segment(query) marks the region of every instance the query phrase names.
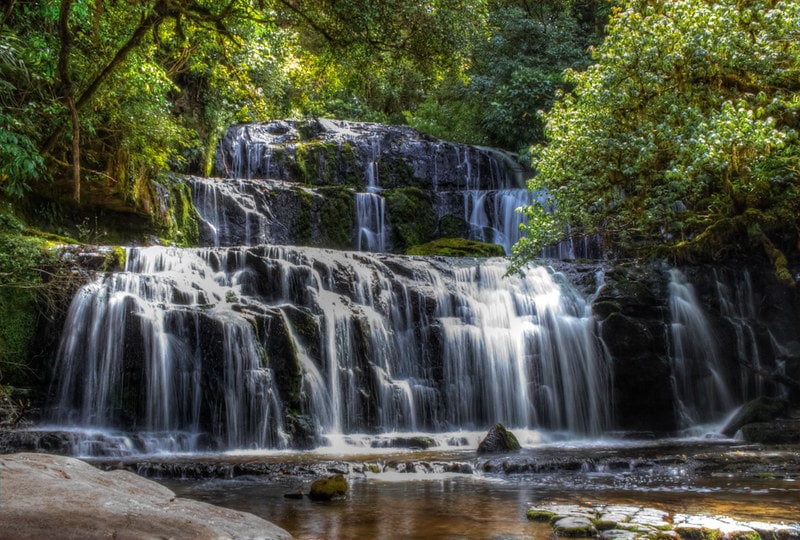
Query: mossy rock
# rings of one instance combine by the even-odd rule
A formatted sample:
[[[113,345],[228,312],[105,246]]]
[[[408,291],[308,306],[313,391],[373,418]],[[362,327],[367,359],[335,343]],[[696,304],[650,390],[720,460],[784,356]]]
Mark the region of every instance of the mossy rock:
[[[299,144],[295,147],[294,162],[291,171],[296,180],[312,186],[322,186],[345,185],[359,188],[364,185],[363,173],[360,169],[357,156],[352,144],[333,141],[326,142],[315,141]]]
[[[313,500],[322,501],[328,501],[344,497],[348,488],[347,482],[342,474],[336,475],[314,481],[311,485],[308,496]]]
[[[484,439],[480,443],[477,450],[478,454],[493,453],[514,452],[518,451],[522,448],[515,435],[504,427],[502,423],[498,423],[491,428]]]
[[[391,241],[395,251],[403,252],[410,246],[414,246],[434,240],[437,223],[431,193],[414,187],[407,187],[384,191],[384,196],[386,200],[387,208],[391,221]]]
[[[439,220],[438,227],[438,237],[443,238],[462,238],[468,235],[470,230],[470,224],[462,218],[450,214],[446,214]]]
[[[353,192],[347,188],[335,187],[325,187],[318,190],[319,194],[323,197],[320,209],[320,245],[337,249],[347,249],[353,246],[353,238],[355,207],[355,200]]]
[[[426,256],[465,257],[477,257],[481,258],[492,257],[505,256],[504,248],[500,245],[477,241],[458,238],[444,238],[424,244],[414,246],[406,250],[407,255]]]
[[[786,413],[789,404],[786,400],[764,396],[759,397],[744,404],[740,409],[721,431],[723,435],[731,437],[746,424],[761,423],[769,422],[777,418]]]
[[[557,537],[592,537],[597,536],[597,532],[592,523],[588,518],[580,517],[574,517],[570,516],[559,519],[554,523],[553,528]]]
[[[557,515],[556,513],[551,511],[539,508],[530,508],[526,513],[527,519],[535,522],[550,523]]]
[[[4,383],[17,384],[26,378],[27,364],[31,340],[34,336],[39,311],[36,300],[36,286],[42,283],[40,269],[47,266],[50,256],[44,248],[45,242],[38,238],[14,234],[0,233],[0,380]]]
[[[108,272],[120,271],[124,270],[126,262],[126,253],[125,248],[118,246],[112,246],[106,255],[102,264],[102,270]]]

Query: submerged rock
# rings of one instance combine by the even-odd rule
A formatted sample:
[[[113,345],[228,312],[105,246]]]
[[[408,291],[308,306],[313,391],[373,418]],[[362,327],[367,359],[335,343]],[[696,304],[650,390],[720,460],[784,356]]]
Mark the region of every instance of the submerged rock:
[[[519,451],[521,447],[515,435],[504,427],[502,423],[498,423],[491,428],[484,439],[480,443],[477,450],[478,454],[513,452]]]
[[[177,497],[174,492],[161,485],[123,470],[104,472],[78,459],[51,455],[23,453],[3,456],[0,462],[0,475],[2,479],[0,537],[21,539],[56,538],[91,538],[108,537],[133,539],[138,538],[240,538],[287,539],[292,535],[279,527],[254,515]]]
[[[309,499],[320,501],[329,501],[337,498],[341,498],[345,496],[348,488],[347,481],[341,473],[336,475],[314,481],[311,485],[309,493]]]

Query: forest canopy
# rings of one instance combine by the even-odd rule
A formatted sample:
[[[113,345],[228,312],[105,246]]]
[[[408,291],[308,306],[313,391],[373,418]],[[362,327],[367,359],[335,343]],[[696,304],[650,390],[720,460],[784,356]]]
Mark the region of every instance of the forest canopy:
[[[570,235],[595,237],[616,254],[664,254],[683,259],[700,256],[707,260],[757,251],[765,253],[785,282],[792,282],[784,252],[797,254],[800,200],[800,145],[798,138],[800,103],[800,2],[716,0],[644,1],[632,1],[612,16],[604,42],[594,50],[592,66],[583,71],[567,70],[565,78],[576,86],[557,100],[552,110],[543,114],[547,144],[533,148],[536,176],[529,184],[530,189],[546,196],[549,204],[528,206],[527,236],[514,249],[518,264],[537,255],[542,247]]]
[[[229,124],[282,118],[324,117],[406,124],[439,138],[514,150],[538,172],[529,187],[549,203],[527,207],[526,236],[514,250],[517,267],[568,235],[598,239],[610,254],[716,258],[760,249],[788,279],[785,253],[798,253],[798,115],[800,80],[800,7],[797,2],[764,1],[427,0],[423,2],[342,0],[10,0],[0,11],[0,198],[18,205],[42,193],[49,201],[43,219],[58,225],[68,204],[149,211],[156,194],[151,181],[166,171],[208,175],[217,141]]]

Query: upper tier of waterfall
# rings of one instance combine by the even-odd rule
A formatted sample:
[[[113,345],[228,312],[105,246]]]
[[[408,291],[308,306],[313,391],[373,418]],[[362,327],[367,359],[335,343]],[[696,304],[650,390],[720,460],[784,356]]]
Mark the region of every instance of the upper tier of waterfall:
[[[441,237],[456,236],[499,244],[508,252],[520,236],[520,226],[526,218],[516,210],[533,202],[525,184],[532,172],[519,164],[514,155],[501,150],[439,141],[406,127],[325,120],[306,121],[280,121],[232,126],[219,146],[216,162],[217,179],[190,178],[194,201],[201,218],[201,236],[205,244],[217,246],[254,245],[260,243],[301,244],[332,247],[325,218],[337,220],[342,230],[335,247],[377,252],[397,251]]]

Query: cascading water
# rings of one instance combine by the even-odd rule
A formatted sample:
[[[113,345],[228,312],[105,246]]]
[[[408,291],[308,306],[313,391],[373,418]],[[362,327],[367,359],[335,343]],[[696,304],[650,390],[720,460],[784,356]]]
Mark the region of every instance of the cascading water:
[[[696,297],[693,287],[678,269],[670,269],[669,306],[671,317],[670,332],[672,372],[676,401],[681,426],[685,428],[704,422],[719,421],[736,406],[735,402],[725,378],[726,369],[719,354],[715,336],[707,319]]]
[[[388,234],[386,204],[385,198],[380,194],[378,160],[380,156],[380,138],[372,137],[369,142],[369,156],[366,163],[366,192],[356,194],[356,213],[358,238],[357,247],[358,251],[383,252],[387,251],[388,243]]]
[[[380,126],[375,124],[318,120],[312,125],[302,126],[295,122],[272,122],[267,124],[234,126],[222,142],[216,169],[229,180],[210,182],[198,179],[192,183],[196,206],[210,229],[225,228],[218,220],[228,219],[218,201],[224,198],[235,201],[229,212],[239,221],[250,218],[247,208],[263,208],[259,201],[276,188],[274,181],[307,182],[308,178],[297,172],[312,169],[321,175],[311,183],[328,186],[349,186],[354,196],[353,250],[383,252],[391,249],[390,232],[391,214],[386,202],[384,190],[412,188],[427,191],[437,222],[448,216],[463,221],[466,238],[501,244],[508,254],[520,236],[519,226],[526,218],[515,209],[530,204],[531,198],[525,187],[526,172],[511,155],[496,149],[460,145],[428,138],[408,128]],[[297,213],[297,208],[288,210],[272,204],[263,215],[268,231],[271,224],[281,225],[291,220],[285,212]],[[260,191],[241,179],[256,179],[265,182]],[[307,142],[300,130],[315,131],[313,142]],[[247,242],[221,242],[217,245],[239,245]],[[256,202],[244,203],[245,198],[253,198]],[[208,190],[219,189],[219,194]]]
[[[575,294],[562,295],[566,285],[544,268],[534,268],[524,277],[503,278],[508,264],[500,258],[453,268],[443,262],[313,249],[264,246],[246,249],[131,248],[126,269],[84,286],[71,307],[57,364],[55,416],[57,423],[138,432],[137,441],[151,441],[145,449],[174,448],[174,432],[183,434],[181,449],[228,448],[279,448],[309,438],[318,445],[324,436],[390,432],[439,432],[463,429],[483,429],[499,420],[514,428],[545,428],[583,434],[598,433],[610,425],[609,375],[606,361],[598,349],[586,303]],[[300,433],[301,418],[312,433]]]
[[[756,310],[750,273],[746,271],[733,282],[720,275],[720,271],[714,270],[714,278],[721,316],[731,325],[735,339],[734,351],[736,361],[739,367],[739,385],[744,399],[750,399],[765,394],[766,384],[761,374],[762,366],[761,355],[753,322],[757,320]]]

